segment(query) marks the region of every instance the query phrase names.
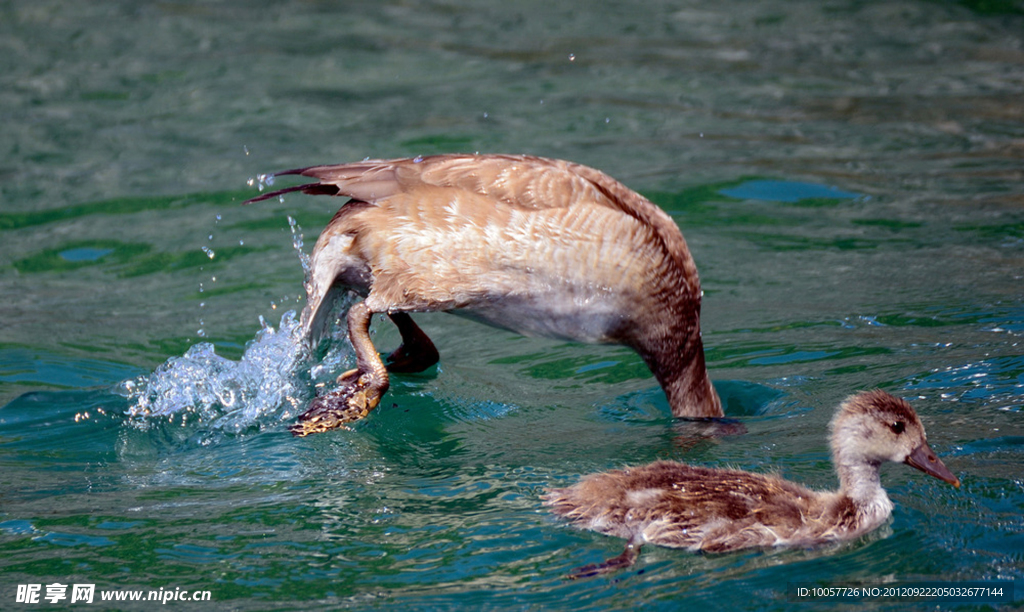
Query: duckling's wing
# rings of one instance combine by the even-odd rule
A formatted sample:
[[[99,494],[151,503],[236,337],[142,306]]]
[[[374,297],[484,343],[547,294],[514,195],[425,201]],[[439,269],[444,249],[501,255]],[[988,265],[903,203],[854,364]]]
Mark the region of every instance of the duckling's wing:
[[[687,470],[678,470],[661,503],[651,509],[652,522],[647,534],[649,541],[666,546],[696,548],[709,552],[721,552],[743,548],[783,544],[803,528],[815,511],[817,494],[799,485],[765,474],[757,474],[736,470],[721,470],[695,467]]]
[[[663,461],[638,467],[591,475],[572,487],[552,491],[544,500],[555,512],[582,527],[617,537],[632,538],[641,533],[644,540],[661,546],[718,552],[753,546],[769,546],[781,543],[805,523],[805,515],[814,504],[817,494],[803,487],[772,476],[733,470],[714,469]]]

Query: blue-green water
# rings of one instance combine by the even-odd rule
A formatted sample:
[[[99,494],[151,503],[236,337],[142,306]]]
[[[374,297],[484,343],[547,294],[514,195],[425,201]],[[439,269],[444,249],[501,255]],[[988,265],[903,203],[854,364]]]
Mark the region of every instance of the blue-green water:
[[[1024,4],[1012,1],[619,3],[487,2],[17,2],[0,2],[0,609],[15,608],[18,584],[93,583],[100,589],[208,589],[216,606],[236,609],[407,608],[562,609],[788,609],[787,583],[1005,580],[1024,581]],[[671,418],[664,397],[638,358],[625,350],[526,339],[441,314],[418,317],[443,354],[439,367],[421,375],[396,377],[380,409],[353,429],[295,440],[286,429],[309,393],[309,364],[296,362],[286,312],[301,309],[301,255],[335,210],[336,200],[298,196],[241,208],[258,173],[305,165],[445,151],[520,152],[572,159],[604,170],[664,206],[682,227],[702,273],[704,335],[712,378],[746,434],[714,438]],[[913,400],[937,452],[964,483],[959,491],[904,466],[887,466],[882,479],[897,507],[889,525],[862,540],[834,548],[704,555],[647,547],[634,569],[576,583],[561,578],[572,568],[620,553],[624,542],[567,527],[545,513],[538,496],[590,472],[662,458],[775,472],[818,488],[834,487],[824,431],[836,403],[856,390],[877,386]],[[383,351],[397,345],[396,330],[380,322],[374,339]],[[345,367],[341,343],[316,378]],[[144,403],[161,416],[128,416]]]

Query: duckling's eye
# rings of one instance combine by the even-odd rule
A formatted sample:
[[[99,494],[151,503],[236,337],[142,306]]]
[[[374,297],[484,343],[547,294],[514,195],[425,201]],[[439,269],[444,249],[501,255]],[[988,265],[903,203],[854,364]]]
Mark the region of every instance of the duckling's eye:
[[[901,421],[897,421],[890,424],[889,426],[892,432],[898,435],[902,433],[905,429],[905,423]]]

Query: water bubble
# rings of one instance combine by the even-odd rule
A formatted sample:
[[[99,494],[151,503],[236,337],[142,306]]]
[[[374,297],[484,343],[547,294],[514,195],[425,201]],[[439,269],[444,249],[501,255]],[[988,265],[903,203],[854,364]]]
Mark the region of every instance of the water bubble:
[[[244,245],[244,240],[240,239],[239,241],[239,245],[242,246]]]
[[[209,259],[213,259],[215,256],[215,252],[207,246],[204,246],[200,249],[207,255]]]
[[[249,148],[248,150],[247,146],[243,145],[243,150],[245,155],[248,156],[250,153]]]
[[[574,62],[576,58],[575,54],[571,53],[570,53],[568,57],[568,58],[570,62]]]

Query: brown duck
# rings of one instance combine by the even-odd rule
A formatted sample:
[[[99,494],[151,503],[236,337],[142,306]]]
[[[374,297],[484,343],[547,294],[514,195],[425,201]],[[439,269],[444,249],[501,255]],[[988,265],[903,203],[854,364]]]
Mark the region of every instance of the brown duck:
[[[311,254],[311,272],[302,319],[306,335],[314,342],[330,323],[331,304],[347,290],[364,297],[347,312],[348,333],[356,354],[357,368],[338,377],[338,388],[316,398],[292,430],[297,435],[326,431],[363,417],[378,404],[389,385],[388,372],[419,372],[439,361],[434,345],[409,314],[444,310],[526,335],[631,346],[644,360],[666,393],[675,417],[722,417],[722,406],[706,372],[700,327],[701,291],[696,267],[683,237],[671,218],[648,200],[600,171],[571,162],[519,155],[442,155],[302,168],[276,174],[311,177],[318,181],[282,189],[248,200],[254,202],[292,192],[349,197],[321,234]],[[402,342],[384,364],[370,340],[369,325],[373,313],[386,313],[400,330]]]
[[[591,475],[572,487],[553,490],[544,497],[552,511],[581,527],[629,540],[625,553],[603,563],[579,568],[569,576],[575,578],[600,574],[633,564],[644,542],[694,551],[723,552],[752,547],[803,546],[854,539],[878,527],[890,516],[893,505],[879,482],[879,466],[886,461],[905,463],[959,488],[960,484],[927,444],[924,428],[910,404],[885,392],[876,390],[852,396],[842,403],[830,425],[832,458],[840,483],[839,491],[815,491],[772,475],[692,466],[670,461],[659,461],[647,465]]]

